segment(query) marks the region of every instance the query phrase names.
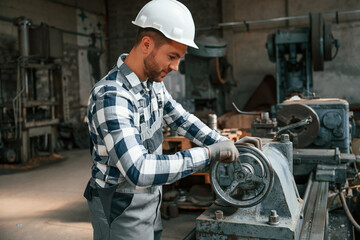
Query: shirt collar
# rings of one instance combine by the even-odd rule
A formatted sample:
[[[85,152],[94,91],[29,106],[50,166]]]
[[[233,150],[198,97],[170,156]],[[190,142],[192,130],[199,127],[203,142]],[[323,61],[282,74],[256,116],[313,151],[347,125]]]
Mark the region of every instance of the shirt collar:
[[[120,72],[122,72],[129,83],[135,94],[140,93],[138,92],[143,92],[142,94],[146,92],[149,92],[152,86],[152,81],[148,81],[142,82],[138,77],[124,62],[124,61],[128,55],[129,54],[121,54],[118,59],[117,63],[117,67]]]

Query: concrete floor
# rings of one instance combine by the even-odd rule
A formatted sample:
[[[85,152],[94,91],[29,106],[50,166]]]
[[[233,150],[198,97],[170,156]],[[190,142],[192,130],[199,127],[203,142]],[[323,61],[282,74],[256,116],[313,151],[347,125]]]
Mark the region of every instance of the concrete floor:
[[[60,240],[71,239],[78,240],[87,239],[92,239],[92,228],[85,198],[83,196],[84,189],[90,176],[90,171],[91,163],[88,150],[73,150],[59,153],[66,159],[39,168],[26,171],[21,171],[10,174],[4,174],[0,175],[0,239],[3,240],[49,240]],[[168,220],[163,220],[164,230],[162,240],[168,240],[182,239],[195,227],[195,219],[201,213],[197,212],[180,212],[179,217]]]

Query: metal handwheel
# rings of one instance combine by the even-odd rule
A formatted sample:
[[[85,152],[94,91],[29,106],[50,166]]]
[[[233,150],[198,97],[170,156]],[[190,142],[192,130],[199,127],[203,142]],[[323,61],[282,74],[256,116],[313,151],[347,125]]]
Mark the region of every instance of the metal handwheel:
[[[273,184],[273,168],[265,155],[257,148],[251,146],[237,145],[236,146],[240,154],[237,162],[228,164],[214,161],[211,167],[210,173],[211,185],[217,196],[223,201],[233,206],[240,207],[250,207],[258,204],[268,195],[272,188]]]

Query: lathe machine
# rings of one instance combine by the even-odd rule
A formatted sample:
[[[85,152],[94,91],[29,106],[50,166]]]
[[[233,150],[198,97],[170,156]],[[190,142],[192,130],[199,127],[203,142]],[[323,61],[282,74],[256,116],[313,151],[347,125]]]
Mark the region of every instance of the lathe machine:
[[[263,138],[261,150],[252,146],[236,145],[240,153],[239,162],[232,164],[214,163],[211,169],[211,184],[218,198],[213,205],[197,218],[196,225],[196,233],[197,239],[313,239],[329,239],[329,209],[333,203],[329,201],[330,192],[340,192],[347,183],[348,165],[356,160],[354,155],[340,153],[338,149],[294,149],[288,134],[282,134],[277,140]],[[295,180],[293,169],[301,168],[302,165],[313,169],[304,182]],[[349,229],[343,239],[353,239],[353,234],[350,223],[347,221],[342,223],[345,229]]]
[[[355,239],[354,229],[360,229],[350,212],[349,208],[355,208],[351,185],[357,181],[357,157],[350,152],[351,132],[349,105],[347,100],[314,98],[313,89],[312,70],[323,70],[323,60],[332,60],[334,56],[331,52],[333,45],[338,49],[339,43],[332,36],[329,24],[324,24],[320,14],[310,17],[310,28],[304,28],[288,31],[278,31],[269,35],[266,47],[271,61],[276,62],[277,101],[273,118],[269,113],[257,113],[260,117],[253,122],[251,132],[261,143],[258,147],[236,144],[240,155],[238,162],[231,164],[214,162],[210,171],[211,184],[217,198],[214,204],[196,219],[196,239],[249,239],[253,240],[274,239],[288,240],[293,239]],[[287,99],[297,94],[300,98]]]

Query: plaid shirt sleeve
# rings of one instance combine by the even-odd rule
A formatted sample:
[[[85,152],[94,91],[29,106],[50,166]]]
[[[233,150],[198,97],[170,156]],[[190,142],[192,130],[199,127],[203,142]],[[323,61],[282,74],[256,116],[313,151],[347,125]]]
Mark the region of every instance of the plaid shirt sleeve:
[[[126,89],[112,86],[97,86],[93,91],[90,100],[88,116],[90,133],[93,143],[94,141],[96,156],[93,155],[95,164],[105,177],[111,175],[118,175],[119,180],[124,177],[136,187],[144,187],[164,184],[173,182],[203,168],[209,164],[209,157],[207,151],[204,147],[198,147],[176,153],[172,155],[163,155],[149,154],[142,143],[139,132],[134,123],[136,117],[134,100]],[[165,95],[164,117],[167,123],[173,127],[177,128],[180,133],[202,146],[202,141],[206,146],[223,139],[217,132],[211,130],[192,115],[188,113],[178,104],[174,101],[166,90]]]

